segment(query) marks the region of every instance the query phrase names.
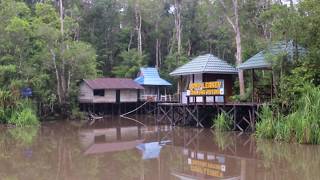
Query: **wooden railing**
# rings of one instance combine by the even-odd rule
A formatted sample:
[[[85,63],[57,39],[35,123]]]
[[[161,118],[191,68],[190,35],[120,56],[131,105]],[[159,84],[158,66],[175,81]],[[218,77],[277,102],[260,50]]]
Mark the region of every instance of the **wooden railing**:
[[[157,102],[155,101],[162,102],[171,102],[178,101],[178,95],[173,95],[169,94],[165,95],[160,95],[158,98],[158,95],[152,94],[143,94],[145,95],[141,95],[140,98],[141,101],[146,101]]]

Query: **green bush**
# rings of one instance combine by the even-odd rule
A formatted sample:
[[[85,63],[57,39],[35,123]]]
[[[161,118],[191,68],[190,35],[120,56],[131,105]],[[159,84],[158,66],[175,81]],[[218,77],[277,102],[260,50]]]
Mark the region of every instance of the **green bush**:
[[[213,126],[215,130],[220,131],[226,131],[230,130],[230,126],[232,125],[232,117],[230,117],[227,113],[223,112],[219,113],[215,119],[213,119],[213,124],[214,124]]]

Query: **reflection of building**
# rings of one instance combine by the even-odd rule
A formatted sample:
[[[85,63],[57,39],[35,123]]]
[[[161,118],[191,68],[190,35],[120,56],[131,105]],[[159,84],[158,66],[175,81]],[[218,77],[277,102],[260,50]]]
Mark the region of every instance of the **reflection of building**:
[[[142,159],[145,160],[150,159],[159,158],[160,154],[160,152],[162,148],[165,144],[171,142],[169,141],[161,141],[159,142],[152,142],[139,144],[139,145],[135,147],[140,150],[143,154]]]
[[[133,126],[131,127],[120,127],[100,129],[94,129],[82,130],[80,133],[80,140],[82,145],[85,150],[85,154],[96,154],[109,152],[120,151],[126,150],[133,149],[144,141],[141,134],[142,130],[141,126]]]
[[[252,179],[248,177],[254,176],[252,173],[247,171],[249,164],[256,161],[256,150],[252,145],[251,139],[249,135],[236,136],[235,134],[226,133],[216,134],[210,131],[202,130],[195,130],[177,129],[171,133],[169,140],[172,140],[172,144],[168,145],[163,149],[170,149],[162,151],[169,151],[169,155],[161,154],[160,158],[162,162],[170,159],[169,167],[170,165],[169,171],[170,175],[183,180],[202,179],[239,180]],[[162,164],[160,168],[166,168],[167,164]]]
[[[171,130],[170,126],[153,127],[131,126],[127,126],[125,127],[114,127],[99,129],[85,129],[80,132],[80,141],[82,146],[85,150],[84,154],[96,154],[110,152],[121,151],[133,149],[138,148],[143,154],[143,159],[151,159],[159,156],[161,148],[170,141],[161,140],[154,142],[153,139],[145,139],[155,136],[159,127],[163,131]]]

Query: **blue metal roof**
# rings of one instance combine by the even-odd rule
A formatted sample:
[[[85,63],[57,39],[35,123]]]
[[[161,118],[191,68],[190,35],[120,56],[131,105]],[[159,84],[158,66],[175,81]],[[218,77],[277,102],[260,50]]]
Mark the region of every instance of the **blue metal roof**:
[[[217,57],[211,54],[205,54],[207,55],[202,55],[195,58],[186,64],[177,68],[177,69],[170,73],[170,75],[175,76],[183,75],[196,74],[206,73],[219,74],[237,74],[238,70],[231,65]]]
[[[284,42],[279,42],[272,45],[268,48],[265,50],[261,51],[253,56],[243,63],[238,66],[238,69],[244,69],[242,70],[250,69],[269,68],[273,67],[272,66],[271,61],[270,63],[267,59],[267,54],[276,55],[280,54],[281,53],[286,53],[292,59],[296,52],[298,52],[298,54],[304,54],[306,51],[303,47],[297,46],[297,50],[296,47],[291,40],[288,43]]]
[[[165,80],[161,78],[159,74],[157,69],[156,68],[148,67],[146,68],[140,68],[140,73],[139,77],[137,77],[134,81],[141,85],[147,85],[164,86],[171,86],[172,84]]]

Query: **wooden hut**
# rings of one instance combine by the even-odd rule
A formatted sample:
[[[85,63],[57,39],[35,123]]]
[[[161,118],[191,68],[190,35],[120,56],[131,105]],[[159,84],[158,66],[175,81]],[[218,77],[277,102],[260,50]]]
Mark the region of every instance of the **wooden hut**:
[[[180,102],[183,103],[196,102],[194,103],[201,102],[205,103],[209,102],[213,103],[218,102],[227,102],[232,94],[234,76],[238,73],[238,70],[226,62],[211,54],[207,54],[196,57],[186,64],[178,68],[169,74],[180,78],[178,87],[180,96]]]
[[[118,112],[113,108],[117,108],[121,112],[122,106],[125,110],[126,107],[135,106],[139,100],[140,92],[144,88],[137,83],[131,79],[121,78],[98,78],[91,80],[84,80],[80,85],[80,90],[78,98],[80,104],[80,108],[87,111],[110,113]],[[113,106],[115,103],[117,106]],[[123,104],[123,106],[120,105]]]
[[[166,88],[172,85],[172,84],[165,80],[161,78],[157,69],[152,67],[148,67],[146,68],[140,68],[140,73],[139,71],[138,76],[134,81],[144,87],[144,89],[140,95],[142,100],[143,100],[166,101],[171,99],[171,96],[168,96],[167,93]]]

